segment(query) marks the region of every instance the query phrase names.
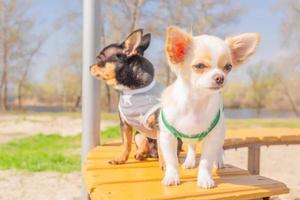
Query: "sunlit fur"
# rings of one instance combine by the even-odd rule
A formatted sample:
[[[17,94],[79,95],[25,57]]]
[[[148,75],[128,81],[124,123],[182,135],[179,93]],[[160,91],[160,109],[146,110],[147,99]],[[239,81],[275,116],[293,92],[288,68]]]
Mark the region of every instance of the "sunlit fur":
[[[192,42],[192,38],[190,35],[186,34],[186,32],[176,27],[172,26],[167,29],[167,34],[166,38],[165,49],[167,53],[168,61],[173,64],[175,64],[178,66],[182,64],[183,64],[186,55],[189,50],[191,42]],[[171,68],[176,71],[176,69],[171,66]]]
[[[115,86],[117,84],[115,70],[116,68],[115,63],[110,63],[109,62],[105,63],[105,66],[98,67],[100,66],[97,65],[93,65],[90,70],[91,74],[92,75],[102,80],[105,80],[108,85],[112,85]]]
[[[174,53],[171,48],[166,48],[167,57],[170,65],[177,76],[177,80],[165,90],[162,96],[162,109],[168,122],[179,131],[191,135],[207,130],[219,110],[223,108],[222,90],[229,72],[225,70],[225,64],[237,65],[246,60],[255,50],[259,40],[258,34],[245,34],[233,37],[226,41],[214,36],[208,35],[192,36],[176,27],[172,27],[167,33],[168,34],[174,30],[180,35],[185,38],[191,38],[191,43],[183,48],[188,50],[183,56],[183,60],[174,58]],[[203,141],[204,145],[199,166],[197,184],[204,188],[210,188],[214,186],[211,174],[213,163],[217,166],[223,167],[222,150],[225,134],[224,116],[222,111],[219,122],[216,126]],[[180,181],[178,171],[178,163],[176,153],[176,139],[166,128],[160,120],[160,142],[166,165],[166,173],[163,182],[166,185],[177,185]],[[195,167],[195,144],[198,141],[189,139],[188,141],[188,151],[186,159],[182,166],[185,169]],[[216,84],[216,76],[224,76],[224,83],[220,84]],[[200,68],[194,67],[200,63],[204,64],[205,68]],[[167,41],[169,46],[176,45]]]
[[[122,93],[130,93],[137,89],[142,89],[148,86],[153,82],[155,70],[151,62],[143,56],[145,51],[149,47],[151,39],[151,33],[144,34],[142,29],[134,30],[122,43],[113,43],[103,48],[96,57],[96,64],[92,65],[90,68],[91,75],[98,79],[105,81],[105,83],[113,87],[118,92]],[[158,119],[159,110],[157,110],[147,118],[146,122],[150,130],[146,133],[142,132],[137,136],[138,140],[135,141],[138,148],[135,157],[138,160],[144,159],[148,156],[153,157],[157,154],[159,155],[159,164],[162,169],[163,167],[163,160],[159,149],[159,145],[154,145],[156,139],[148,139],[151,138],[159,138]],[[136,128],[136,124],[127,122],[120,112],[120,123],[124,147],[119,156],[109,161],[110,164],[124,164],[127,160],[131,151],[133,129]],[[133,113],[137,109],[132,106]],[[133,97],[128,94],[127,97]],[[147,113],[152,112],[150,109]],[[180,144],[178,149],[181,149]],[[147,102],[151,104],[153,102]]]

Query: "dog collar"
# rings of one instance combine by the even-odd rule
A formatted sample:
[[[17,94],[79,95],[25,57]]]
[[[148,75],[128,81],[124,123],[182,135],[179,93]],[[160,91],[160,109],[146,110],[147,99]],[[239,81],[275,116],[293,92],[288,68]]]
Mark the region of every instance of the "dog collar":
[[[156,82],[154,79],[148,86],[141,88],[138,89],[128,90],[123,91],[123,94],[131,95],[135,94],[144,93],[150,90],[155,86]]]
[[[204,138],[213,130],[218,123],[220,118],[222,109],[220,108],[217,113],[210,125],[206,130],[202,132],[197,134],[189,135],[182,133],[179,131],[174,127],[170,124],[168,123],[164,115],[163,111],[161,111],[161,118],[164,125],[176,138],[196,139],[202,140]]]

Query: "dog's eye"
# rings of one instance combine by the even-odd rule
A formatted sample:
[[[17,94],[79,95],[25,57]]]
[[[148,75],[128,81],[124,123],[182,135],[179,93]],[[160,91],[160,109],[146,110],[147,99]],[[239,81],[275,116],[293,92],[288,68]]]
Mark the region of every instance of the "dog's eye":
[[[224,67],[224,71],[228,72],[231,71],[232,67],[232,65],[228,63],[228,65],[227,63]]]
[[[98,62],[97,65],[98,67],[103,68],[105,66],[105,62]]]
[[[193,67],[197,69],[202,69],[206,67],[207,66],[202,63],[200,63],[193,66]]]

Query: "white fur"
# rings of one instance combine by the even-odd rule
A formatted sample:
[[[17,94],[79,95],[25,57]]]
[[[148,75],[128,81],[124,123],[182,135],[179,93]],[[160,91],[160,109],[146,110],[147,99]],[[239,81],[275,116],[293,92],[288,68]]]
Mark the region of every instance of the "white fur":
[[[213,76],[219,73],[225,75],[217,66],[217,62],[220,54],[230,50],[224,41],[218,38],[211,36],[204,35],[202,36],[194,37],[192,47],[186,60],[183,69],[177,71],[177,79],[172,85],[167,88],[162,97],[162,109],[168,122],[174,126],[177,130],[187,134],[195,134],[206,130],[210,125],[219,110],[222,106],[222,94],[220,90],[207,89],[214,83]],[[214,182],[211,175],[211,171],[214,163],[219,166],[223,166],[222,156],[221,153],[225,135],[224,116],[222,112],[219,122],[204,140],[204,146],[199,165],[197,184],[204,188],[210,188],[214,186]],[[178,164],[176,150],[176,139],[166,128],[160,118],[160,145],[166,165],[166,173],[163,182],[165,185],[179,184]],[[198,52],[203,49],[203,44],[212,52],[212,68],[207,72],[203,74],[199,74],[192,72],[191,66]],[[195,144],[189,144],[186,159],[182,166],[184,169],[195,168],[196,159]],[[191,143],[195,143],[196,140],[187,140]]]
[[[188,144],[188,149],[187,156],[183,164],[182,163],[182,168],[185,169],[191,169],[195,167],[196,163],[196,144]]]
[[[193,37],[188,34],[173,27],[169,31],[176,31],[192,41],[185,56],[184,61],[176,64],[171,64],[175,62],[169,62],[173,71],[177,76],[177,80],[165,90],[162,96],[162,110],[168,122],[181,132],[192,135],[207,130],[219,110],[222,109],[222,93],[220,88],[216,86],[215,76],[223,75],[226,81],[227,73],[224,72],[224,66],[218,66],[220,59],[226,57],[225,64],[239,65],[245,61],[248,57],[254,53],[259,41],[259,35],[256,33],[247,33],[232,37],[225,40],[209,35],[204,35]],[[218,123],[210,133],[203,140],[203,150],[199,164],[197,184],[205,189],[213,187],[214,183],[211,173],[213,165],[220,167],[224,167],[223,158],[223,146],[225,134],[224,114],[222,112]],[[177,143],[176,139],[163,124],[160,117],[160,145],[166,165],[166,173],[162,183],[169,185],[175,185],[179,184],[178,161],[176,151]],[[195,167],[196,160],[195,143],[198,141],[189,139],[184,141],[189,142],[187,155],[186,159],[182,166],[185,169],[191,168]],[[195,72],[192,67],[200,63],[202,59],[209,59],[209,64],[211,67],[207,71],[200,73]],[[173,53],[172,51],[168,59],[172,59]],[[200,53],[208,53],[209,50],[209,55]]]
[[[202,52],[204,47],[209,49],[212,57],[211,63],[212,69],[208,71],[208,72],[201,75],[195,73],[191,73],[191,82],[196,82],[196,83],[195,87],[200,88],[206,88],[211,87],[214,83],[213,76],[217,74],[220,74],[225,75],[223,71],[217,67],[218,62],[220,55],[225,53],[229,54],[230,50],[227,44],[222,40],[221,39],[214,36],[206,35],[202,35],[193,38],[193,43],[192,52],[193,56],[196,56],[198,52]],[[197,60],[193,60],[189,61],[194,64],[197,64]]]
[[[164,108],[164,112],[169,122],[174,125],[175,123],[177,129],[185,133],[197,133],[207,129],[220,107],[220,101],[218,101],[220,94],[216,94],[212,99],[208,100],[208,108],[196,109],[196,112],[188,113],[185,112],[178,107],[177,109],[173,108],[167,109]],[[220,163],[219,167],[224,165],[218,161],[222,158],[221,152],[225,135],[224,116],[222,113],[218,124],[204,140],[204,146],[199,165],[199,170],[197,184],[204,188],[209,188],[214,186],[214,184],[211,175],[211,171],[214,163]],[[161,148],[166,165],[166,174],[163,182],[167,185],[179,184],[178,164],[176,150],[177,144],[176,139],[166,128],[160,120],[160,142]],[[189,144],[188,147],[187,157],[182,167],[185,169],[194,168],[196,162],[195,157],[196,157],[194,148],[190,146],[196,144]],[[192,104],[197,102],[187,102],[187,107],[192,108]],[[171,116],[182,116],[179,118]]]

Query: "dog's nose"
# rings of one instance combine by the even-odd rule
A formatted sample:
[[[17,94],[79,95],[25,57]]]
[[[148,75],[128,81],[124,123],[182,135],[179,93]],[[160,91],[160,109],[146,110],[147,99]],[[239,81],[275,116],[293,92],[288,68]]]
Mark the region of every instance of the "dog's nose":
[[[214,77],[214,79],[218,85],[222,85],[224,82],[224,75],[220,74],[216,74]]]

